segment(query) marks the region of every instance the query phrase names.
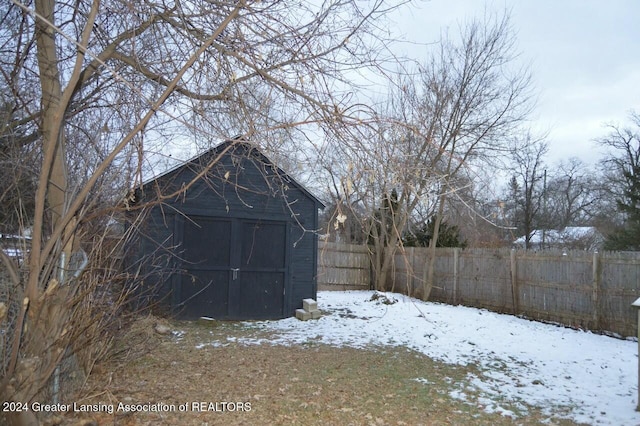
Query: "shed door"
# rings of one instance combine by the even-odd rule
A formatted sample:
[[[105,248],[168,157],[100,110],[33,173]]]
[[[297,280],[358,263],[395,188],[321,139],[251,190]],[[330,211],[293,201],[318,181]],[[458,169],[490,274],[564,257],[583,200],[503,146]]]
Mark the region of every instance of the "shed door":
[[[229,312],[229,291],[230,267],[233,255],[231,242],[232,238],[232,221],[201,217],[193,217],[184,219],[182,244],[183,250],[183,257],[182,266],[183,272],[180,285],[180,293],[178,310],[181,316],[188,318],[196,318],[204,316],[219,318],[227,317]]]
[[[258,221],[243,221],[240,225],[240,261],[237,267],[238,271],[232,278],[231,284],[233,292],[237,291],[238,295],[232,308],[239,318],[252,318],[256,319],[281,317],[283,313],[284,291],[287,266],[286,235],[286,222]]]
[[[205,316],[220,319],[262,319],[282,317],[284,308],[284,293],[287,267],[288,267],[286,244],[287,222],[212,218],[206,217],[191,217],[184,220],[182,244],[184,248],[179,310],[184,318],[194,318]]]

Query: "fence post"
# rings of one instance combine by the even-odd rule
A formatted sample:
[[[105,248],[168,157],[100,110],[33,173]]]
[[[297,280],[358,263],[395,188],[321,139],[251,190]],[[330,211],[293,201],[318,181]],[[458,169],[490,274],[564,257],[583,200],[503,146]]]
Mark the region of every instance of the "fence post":
[[[514,315],[518,315],[520,309],[519,306],[519,291],[517,281],[517,265],[516,250],[512,249],[510,253],[510,261],[511,283],[513,310]]]
[[[600,326],[599,321],[600,315],[599,300],[599,296],[601,281],[600,255],[598,251],[593,252],[592,268],[593,282],[592,293],[592,297],[594,329],[599,330]]]
[[[633,302],[632,307],[636,308],[637,313],[638,329],[638,355],[639,353],[638,362],[638,400],[636,411],[640,411],[640,297]]]
[[[460,248],[457,247],[453,249],[453,296],[452,294],[453,300],[453,305],[457,304],[458,296],[458,282],[459,254]]]
[[[408,270],[408,275],[410,272],[410,276],[407,277],[407,285],[406,294],[410,296],[414,295],[414,290],[416,281],[415,276],[415,256],[416,248],[410,248],[410,252]]]

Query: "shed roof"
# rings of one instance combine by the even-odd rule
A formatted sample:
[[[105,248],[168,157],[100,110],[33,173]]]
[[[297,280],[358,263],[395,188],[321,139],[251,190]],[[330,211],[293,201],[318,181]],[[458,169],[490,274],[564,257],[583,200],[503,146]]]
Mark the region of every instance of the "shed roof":
[[[249,141],[239,138],[227,139],[222,143],[171,168],[162,173],[143,182],[143,187],[157,180],[175,173],[184,168],[195,165],[204,164],[202,160],[208,158],[207,163],[210,159],[228,152],[233,148],[237,148],[241,147],[247,150],[247,158],[251,155],[257,156],[261,162],[273,168],[279,177],[284,180],[287,184],[291,184],[297,188],[317,204],[320,209],[324,209],[327,206],[320,200],[303,185],[294,178],[279,167],[272,161],[254,144]]]

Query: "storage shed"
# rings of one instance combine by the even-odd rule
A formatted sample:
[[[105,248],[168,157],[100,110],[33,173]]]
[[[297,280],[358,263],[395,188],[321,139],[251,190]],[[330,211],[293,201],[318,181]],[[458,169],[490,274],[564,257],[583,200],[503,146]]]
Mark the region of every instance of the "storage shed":
[[[296,309],[301,308],[303,298],[316,298],[317,244],[318,211],[325,206],[302,186],[276,166],[251,143],[234,139],[227,141],[196,158],[144,184],[136,195],[138,205],[146,205],[138,225],[138,238],[128,258],[129,267],[139,271],[138,294],[145,294],[155,307],[178,318],[191,319],[203,316],[218,319],[272,319],[293,316]]]

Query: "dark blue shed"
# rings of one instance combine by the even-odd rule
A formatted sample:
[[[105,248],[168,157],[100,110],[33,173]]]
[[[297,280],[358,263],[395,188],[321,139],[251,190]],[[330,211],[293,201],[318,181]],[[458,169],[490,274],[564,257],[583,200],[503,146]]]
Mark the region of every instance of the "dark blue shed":
[[[292,316],[304,298],[316,298],[318,209],[325,208],[320,201],[275,165],[252,144],[238,140],[229,140],[181,166],[144,184],[137,196],[147,206],[138,227],[138,241],[129,257],[130,266],[140,271],[139,276],[143,277],[138,286],[158,308],[177,317],[187,319],[205,316],[217,319],[271,319]],[[174,197],[165,197],[175,192]]]

